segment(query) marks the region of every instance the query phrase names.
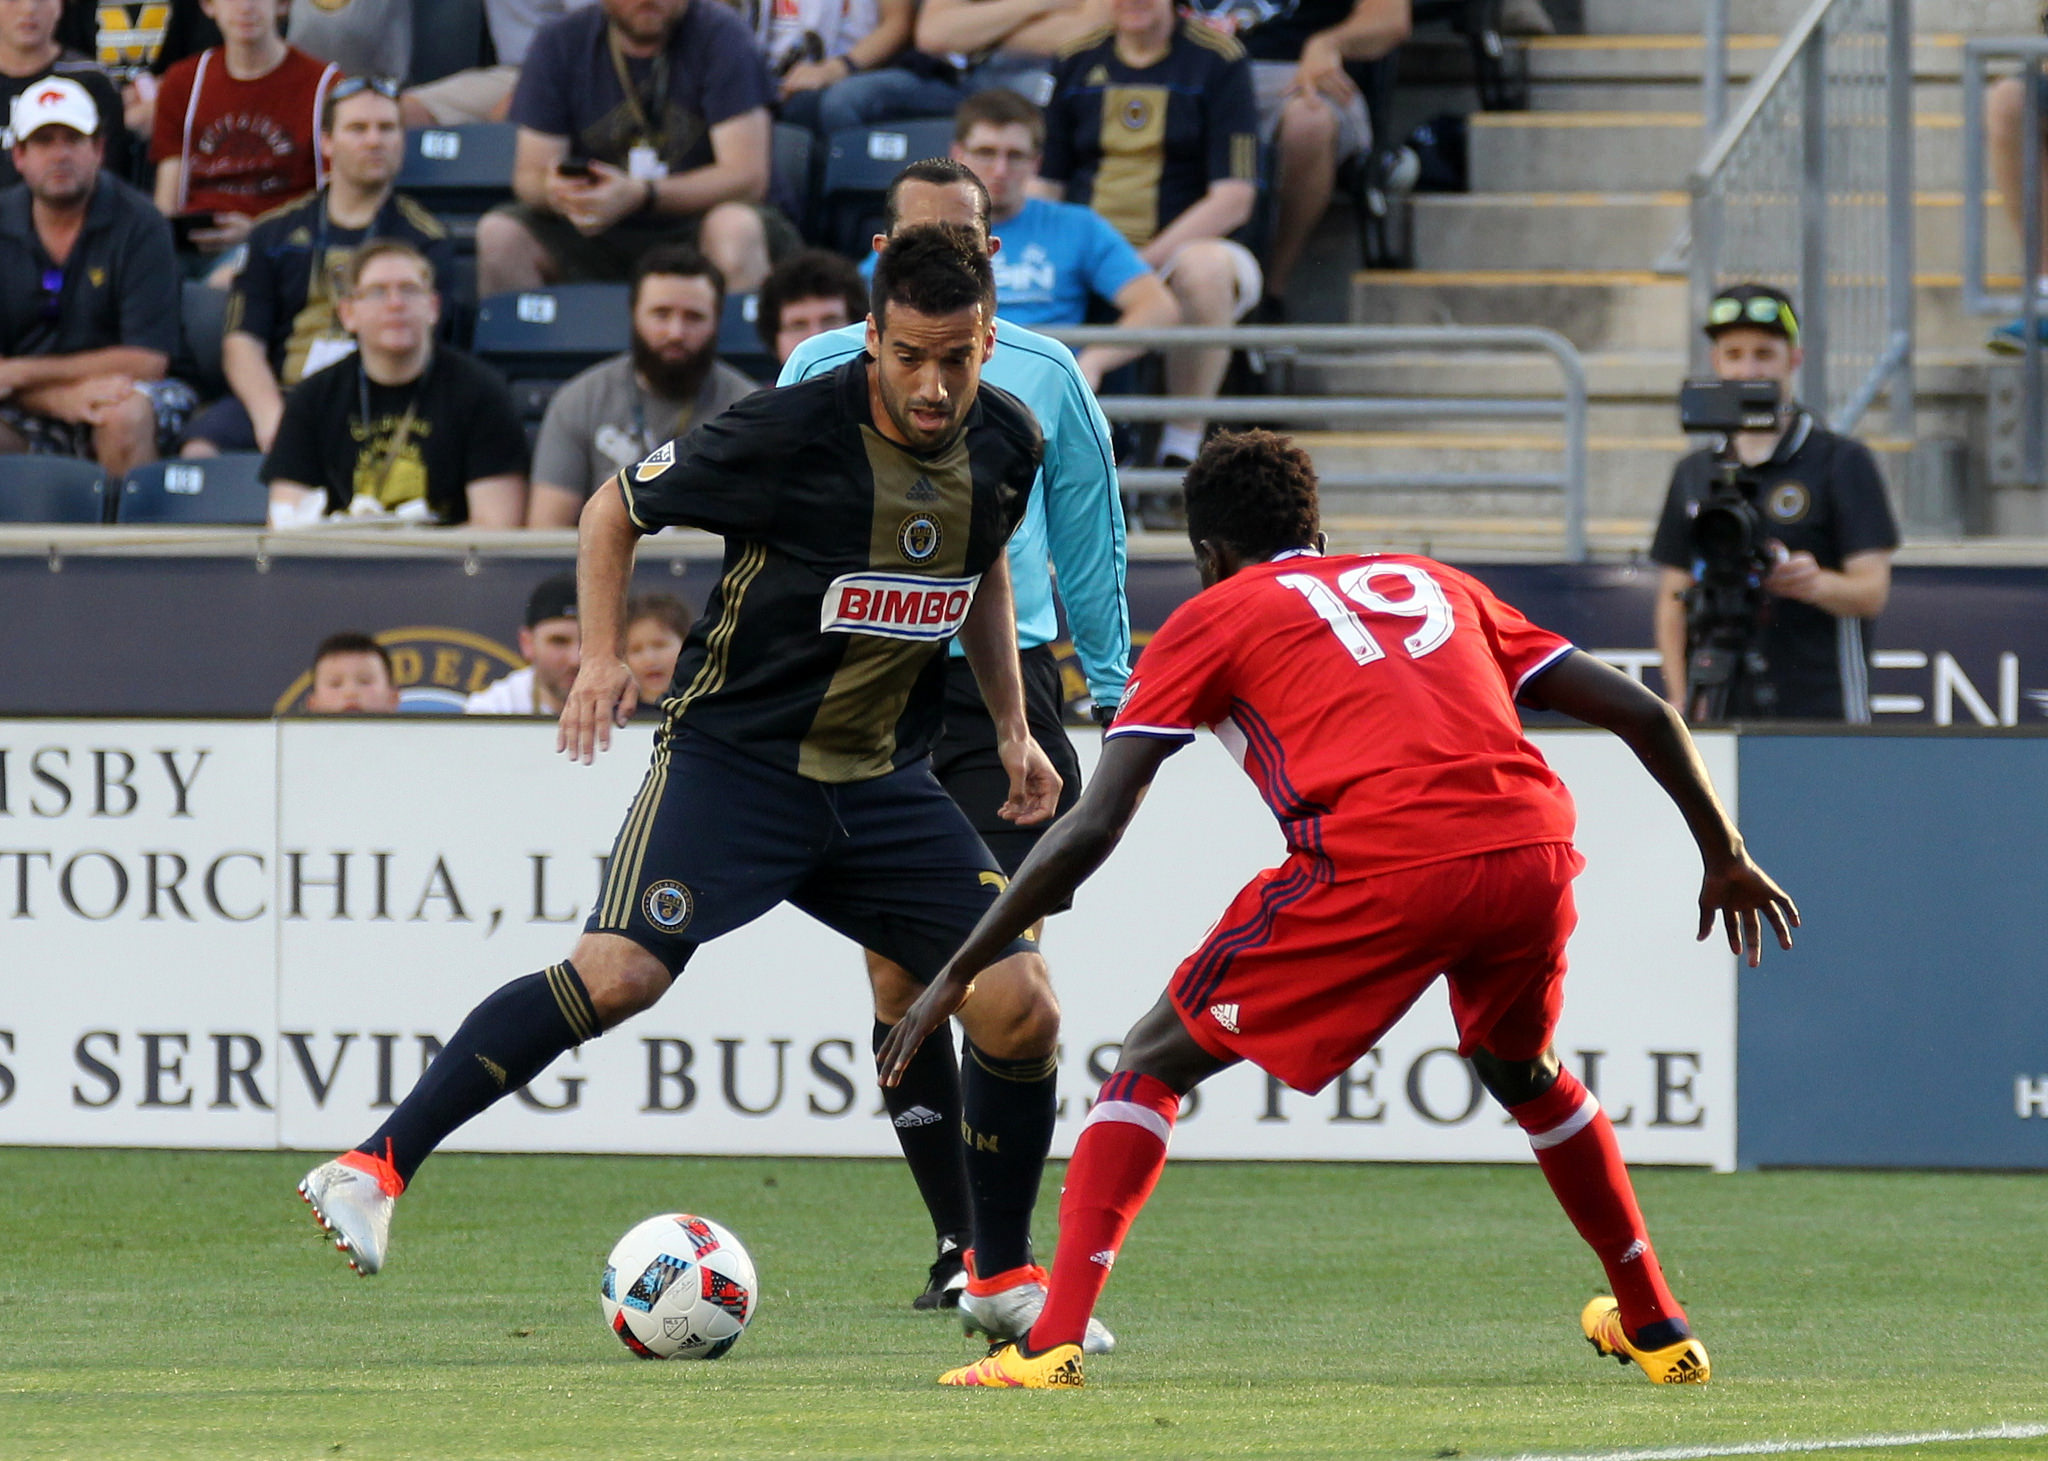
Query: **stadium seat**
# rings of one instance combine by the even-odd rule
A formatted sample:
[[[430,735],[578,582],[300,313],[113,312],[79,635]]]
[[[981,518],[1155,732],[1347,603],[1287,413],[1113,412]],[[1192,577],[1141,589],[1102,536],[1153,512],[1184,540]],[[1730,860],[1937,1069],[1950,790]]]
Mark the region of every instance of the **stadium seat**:
[[[724,303],[717,343],[718,356],[729,365],[759,381],[773,383],[778,373],[778,367],[771,352],[764,347],[757,330],[758,296],[753,294],[727,296]]]
[[[512,380],[562,380],[630,346],[630,293],[628,285],[585,283],[489,296],[478,304],[473,350]]]
[[[405,156],[397,186],[448,226],[460,250],[473,250],[476,221],[489,209],[512,198],[512,179],[517,127],[509,122],[412,129],[407,135]]]
[[[883,197],[896,175],[910,162],[948,155],[954,127],[950,118],[933,118],[836,131],[829,140],[819,195],[819,237],[823,244],[854,257],[864,256],[883,216]]]
[[[181,298],[182,354],[172,372],[198,390],[202,400],[210,400],[225,394],[228,388],[222,365],[222,344],[228,293],[196,279],[182,283]]]
[[[805,238],[809,240],[814,187],[814,133],[808,128],[779,122],[774,125],[772,139],[771,198]]]
[[[93,461],[54,455],[14,454],[0,456],[0,524],[97,524],[105,521],[106,489],[101,468]]]
[[[234,453],[201,460],[158,461],[133,470],[121,483],[114,502],[115,522],[122,524],[156,524],[261,525],[267,521],[268,489],[258,476],[264,456],[260,453]]]
[[[412,57],[409,84],[418,85],[488,63],[490,47],[482,0],[414,0],[412,11]]]

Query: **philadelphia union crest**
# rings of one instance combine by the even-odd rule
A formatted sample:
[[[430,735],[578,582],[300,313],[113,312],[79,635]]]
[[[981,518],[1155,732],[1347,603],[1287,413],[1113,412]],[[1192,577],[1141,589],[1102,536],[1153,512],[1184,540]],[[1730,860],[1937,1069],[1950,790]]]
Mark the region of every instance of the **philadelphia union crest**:
[[[942,530],[936,517],[926,513],[915,513],[905,519],[899,528],[898,537],[899,550],[906,561],[919,565],[929,563],[938,553],[942,540]]]
[[[673,880],[663,880],[650,886],[643,896],[643,911],[649,923],[670,933],[679,931],[689,923],[694,911],[694,897],[684,885]]]

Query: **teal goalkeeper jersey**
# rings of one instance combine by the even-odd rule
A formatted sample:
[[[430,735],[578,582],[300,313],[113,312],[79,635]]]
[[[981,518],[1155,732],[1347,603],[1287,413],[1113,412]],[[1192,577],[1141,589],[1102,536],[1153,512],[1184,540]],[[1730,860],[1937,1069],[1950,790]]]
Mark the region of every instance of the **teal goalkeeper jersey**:
[[[1130,634],[1125,590],[1126,556],[1123,514],[1107,422],[1067,348],[1051,339],[998,318],[997,343],[982,379],[1019,398],[1037,419],[1044,436],[1044,462],[1024,518],[1009,544],[1020,648],[1049,644],[1059,636],[1053,577],[1068,618],[1068,628],[1093,698],[1105,706],[1120,703],[1129,674]],[[787,385],[825,373],[864,353],[865,322],[814,337],[800,344],[783,367],[778,385]]]

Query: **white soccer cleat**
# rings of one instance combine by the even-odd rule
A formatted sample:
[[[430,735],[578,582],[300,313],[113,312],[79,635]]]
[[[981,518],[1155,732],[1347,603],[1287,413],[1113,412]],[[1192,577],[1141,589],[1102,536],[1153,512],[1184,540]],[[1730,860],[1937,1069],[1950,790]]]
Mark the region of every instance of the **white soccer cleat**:
[[[315,1218],[357,1273],[366,1277],[378,1273],[384,1262],[396,1194],[388,1189],[398,1178],[334,1160],[313,1169],[299,1184],[298,1192],[311,1207]],[[376,1159],[357,1157],[367,1164]]]
[[[995,1276],[986,1281],[974,1276],[972,1252],[968,1257],[969,1280],[958,1302],[965,1333],[983,1335],[993,1344],[1024,1342],[1044,1307],[1047,1295],[1045,1270],[1034,1265]],[[1115,1349],[1115,1336],[1094,1316],[1090,1317],[1082,1347],[1085,1354],[1109,1354]]]

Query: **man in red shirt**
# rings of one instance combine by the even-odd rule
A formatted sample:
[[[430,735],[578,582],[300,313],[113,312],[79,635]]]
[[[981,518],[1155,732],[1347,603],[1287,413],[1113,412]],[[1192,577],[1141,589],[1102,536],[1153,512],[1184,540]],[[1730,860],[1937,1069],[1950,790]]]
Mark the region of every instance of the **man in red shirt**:
[[[1026,1340],[940,1377],[951,1385],[1044,1388],[1082,1384],[1080,1336],[1127,1230],[1157,1181],[1181,1098],[1205,1078],[1245,1058],[1298,1089],[1314,1093],[1370,1050],[1439,974],[1446,976],[1462,1054],[1526,1133],[1558,1201],[1603,1264],[1614,1292],[1585,1306],[1581,1330],[1601,1353],[1633,1361],[1660,1383],[1704,1383],[1709,1360],[1664,1281],[1607,1117],[1552,1049],[1574,912],[1575,812],[1568,792],[1522,733],[1515,702],[1562,712],[1620,735],[1681,810],[1704,859],[1699,937],[1721,917],[1732,949],[1757,964],[1766,919],[1786,949],[1799,916],[1790,899],[1748,857],[1675,710],[1640,684],[1529,622],[1467,575],[1417,555],[1323,555],[1313,468],[1298,447],[1266,432],[1213,438],[1185,479],[1188,525],[1205,591],[1175,611],[1145,650],[1082,801],[1051,830],[876,1056],[884,1085],[896,1079],[921,1040],[964,1002],[974,977],[1013,936],[1067,897],[1112,851],[1160,764],[1205,725],[1236,755],[1285,831],[1289,857],[1248,884],[1130,1035],[1082,1130],[1063,1190],[1059,1243],[1046,1304]]]
[[[220,28],[224,44],[185,59],[165,73],[156,101],[149,156],[155,171],[154,199],[164,215],[205,214],[190,240],[207,253],[228,249],[246,240],[255,217],[311,193],[323,180],[318,144],[321,105],[339,70],[285,43],[277,27],[283,7],[275,0],[201,0],[206,12]]]

